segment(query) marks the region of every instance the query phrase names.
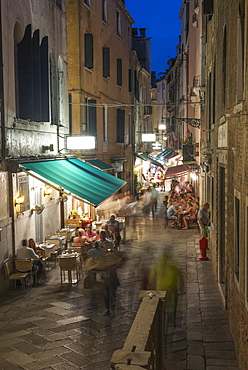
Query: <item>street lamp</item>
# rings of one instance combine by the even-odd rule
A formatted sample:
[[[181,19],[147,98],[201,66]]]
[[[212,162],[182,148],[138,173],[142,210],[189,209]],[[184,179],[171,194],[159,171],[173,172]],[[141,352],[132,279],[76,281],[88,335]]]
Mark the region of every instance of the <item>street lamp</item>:
[[[165,139],[164,134],[165,129],[166,131],[166,124],[163,123],[164,122],[164,118],[162,116],[162,122],[160,125],[159,123],[158,129],[162,131],[162,150],[164,149],[163,140],[165,140],[167,140],[167,138]]]

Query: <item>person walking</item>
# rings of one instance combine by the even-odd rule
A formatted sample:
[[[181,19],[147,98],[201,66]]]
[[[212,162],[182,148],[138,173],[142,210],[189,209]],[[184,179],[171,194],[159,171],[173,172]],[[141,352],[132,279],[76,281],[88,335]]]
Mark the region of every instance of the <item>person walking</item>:
[[[156,185],[154,183],[153,186],[151,190],[152,200],[152,213],[154,219],[155,216],[156,211],[157,213],[157,208],[159,193],[156,189]]]
[[[147,223],[152,205],[152,201],[153,201],[151,192],[151,188],[149,186],[145,192],[144,191],[143,200],[143,212],[145,216],[146,223]]]

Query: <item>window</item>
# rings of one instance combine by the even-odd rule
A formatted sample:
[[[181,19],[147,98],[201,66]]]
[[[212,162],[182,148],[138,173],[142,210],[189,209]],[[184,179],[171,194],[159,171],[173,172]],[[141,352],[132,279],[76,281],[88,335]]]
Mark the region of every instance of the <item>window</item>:
[[[117,132],[116,142],[119,143],[124,143],[125,127],[125,110],[119,109],[117,109],[117,128],[116,132]]]
[[[122,86],[122,59],[117,59],[117,84],[118,86]]]
[[[89,8],[90,6],[90,0],[84,0],[84,4],[88,6]]]
[[[235,275],[238,281],[239,281],[240,266],[240,221],[241,217],[240,212],[240,199],[238,198],[238,194],[236,194],[234,198],[234,218],[235,222],[234,229],[234,269]]]
[[[56,67],[54,57],[54,56],[51,52],[50,57],[50,94],[51,114],[51,124],[57,124],[57,88],[56,71]]]
[[[106,78],[110,76],[110,48],[108,47],[103,47],[103,78],[104,76]]]
[[[93,69],[93,35],[89,33],[85,33],[85,67],[90,68],[88,69]]]
[[[105,22],[107,22],[107,0],[102,0],[102,20]]]
[[[56,0],[56,4],[62,11],[62,0]]]
[[[103,107],[103,142],[107,142],[107,105],[106,105],[104,106]]]
[[[241,3],[239,6],[239,15],[237,19],[237,103],[238,103],[244,99],[243,97],[244,83],[244,12],[242,8],[241,10]]]
[[[85,114],[86,129],[86,133],[91,136],[96,136],[97,132],[97,125],[96,118],[97,120],[96,113],[96,100],[85,98],[86,107]]]
[[[132,69],[129,69],[129,79],[128,83],[129,81],[128,86],[128,91],[131,92],[132,92]]]
[[[226,91],[227,67],[227,42],[226,27],[224,31],[223,46],[223,51],[222,56],[223,54],[222,61],[222,85],[223,103],[223,108],[225,107],[226,103]]]
[[[38,122],[49,122],[49,83],[48,60],[48,37],[45,35],[40,43],[40,37],[39,30],[35,30],[32,37],[31,25],[27,25],[24,36],[20,42],[16,44],[15,56],[16,88],[16,114],[18,118],[25,119],[29,119]]]
[[[64,124],[64,105],[65,107],[64,100],[64,79],[63,64],[61,58],[59,58],[58,69],[58,92],[59,104],[58,108],[59,118],[59,123],[62,127]]]
[[[116,18],[117,26],[116,24],[117,28],[117,34],[120,38],[121,36],[121,22],[120,13],[117,9],[116,14]]]

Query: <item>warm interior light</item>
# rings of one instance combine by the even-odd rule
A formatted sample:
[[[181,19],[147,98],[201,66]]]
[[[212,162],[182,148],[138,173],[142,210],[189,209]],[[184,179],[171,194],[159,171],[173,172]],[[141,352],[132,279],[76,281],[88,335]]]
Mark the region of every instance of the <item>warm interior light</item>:
[[[96,145],[94,136],[68,136],[67,139],[67,149],[70,150],[76,150],[91,149],[95,149]]]
[[[156,134],[151,134],[152,133],[148,134],[142,134],[142,141],[147,142],[152,142],[156,141]]]
[[[16,197],[15,202],[15,206],[19,204],[19,205],[23,203],[25,198],[23,195],[18,195],[20,196]]]
[[[159,130],[165,130],[166,129],[166,125],[164,124],[160,124],[158,127]]]
[[[44,196],[51,195],[52,191],[52,188],[48,187],[44,190]]]

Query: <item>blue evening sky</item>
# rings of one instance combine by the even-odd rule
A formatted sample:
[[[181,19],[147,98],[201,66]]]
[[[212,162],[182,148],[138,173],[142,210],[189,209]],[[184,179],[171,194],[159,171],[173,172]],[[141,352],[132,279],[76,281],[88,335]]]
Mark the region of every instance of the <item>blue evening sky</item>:
[[[180,9],[183,0],[126,0],[125,5],[135,22],[133,27],[140,28],[146,28],[146,36],[152,38],[151,44],[151,48],[152,70],[157,72],[164,72],[167,68],[167,60],[176,56],[176,46],[179,42],[180,28],[181,23],[178,17]]]

